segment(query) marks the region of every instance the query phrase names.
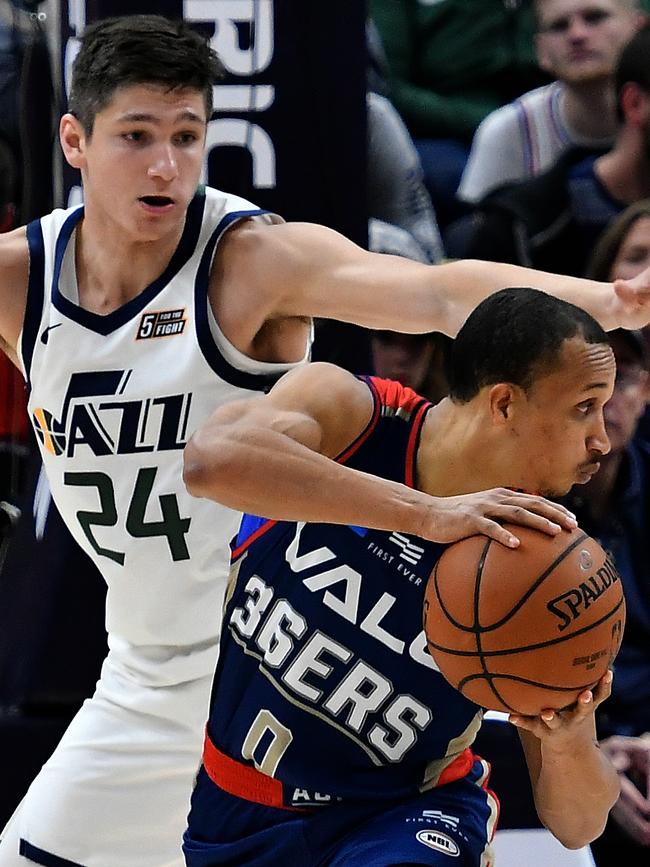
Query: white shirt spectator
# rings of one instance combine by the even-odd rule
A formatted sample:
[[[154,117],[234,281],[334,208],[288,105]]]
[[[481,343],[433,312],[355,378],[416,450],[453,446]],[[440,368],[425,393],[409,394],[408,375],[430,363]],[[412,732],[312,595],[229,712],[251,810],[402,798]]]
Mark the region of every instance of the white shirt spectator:
[[[596,150],[610,148],[613,138],[588,138],[580,135],[569,127],[563,112],[564,85],[559,80],[524,94],[519,98],[489,114],[479,126],[474,137],[468,162],[461,179],[458,195],[462,200],[473,203],[479,201],[492,190],[504,184],[523,180],[538,174],[551,166],[564,151],[571,147],[582,147]]]

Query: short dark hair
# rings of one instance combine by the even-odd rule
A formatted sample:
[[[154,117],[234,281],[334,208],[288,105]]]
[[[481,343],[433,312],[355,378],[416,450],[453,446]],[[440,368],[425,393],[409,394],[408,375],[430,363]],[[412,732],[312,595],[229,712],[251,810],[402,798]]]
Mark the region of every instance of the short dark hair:
[[[458,403],[467,403],[484,387],[502,382],[516,385],[528,391],[538,377],[553,370],[564,342],[578,335],[590,344],[609,343],[607,334],[593,317],[579,307],[532,288],[508,288],[494,293],[478,305],[465,322],[453,343],[448,357],[447,374],[450,398]]]
[[[614,78],[617,112],[620,121],[624,120],[621,99],[624,86],[628,83],[634,83],[650,94],[650,22],[639,29],[622,50],[615,68]]]
[[[141,84],[161,85],[171,91],[182,88],[194,89],[203,92],[206,109],[206,116],[209,120],[213,108],[212,87],[214,82],[223,76],[224,68],[208,40],[181,21],[175,21],[156,15],[131,15],[104,19],[88,27],[82,36],[80,49],[73,65],[69,109],[80,121],[87,135],[91,137],[96,114],[108,105],[119,87]]]

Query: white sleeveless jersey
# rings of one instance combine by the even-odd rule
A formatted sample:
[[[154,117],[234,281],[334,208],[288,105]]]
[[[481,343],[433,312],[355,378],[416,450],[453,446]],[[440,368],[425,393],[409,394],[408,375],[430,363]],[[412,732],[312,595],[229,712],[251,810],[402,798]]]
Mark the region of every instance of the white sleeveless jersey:
[[[76,540],[95,562],[108,583],[106,620],[112,661],[140,683],[155,685],[175,684],[211,673],[215,663],[223,595],[228,570],[229,544],[240,515],[211,501],[191,498],[182,482],[182,450],[190,435],[219,404],[268,388],[282,372],[293,366],[253,362],[237,351],[218,330],[207,301],[208,276],[216,247],[224,232],[237,221],[255,215],[270,222],[279,220],[237,197],[206,188],[189,205],[184,233],[166,271],[137,297],[108,315],[98,315],[79,308],[74,267],[74,234],[84,209],[58,210],[29,226],[30,272],[27,308],[19,352],[30,390],[29,407],[55,503]]]

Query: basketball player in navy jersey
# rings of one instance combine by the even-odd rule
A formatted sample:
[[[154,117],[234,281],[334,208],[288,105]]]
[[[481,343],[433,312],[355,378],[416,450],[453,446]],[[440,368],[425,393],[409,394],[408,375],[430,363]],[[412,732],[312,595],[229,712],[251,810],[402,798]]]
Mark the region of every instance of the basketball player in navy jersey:
[[[0,866],[61,863],[98,867],[177,867],[193,775],[200,755],[201,733],[217,651],[219,625],[214,616],[226,585],[228,541],[238,522],[233,511],[189,497],[181,481],[181,454],[188,437],[216,406],[270,385],[280,374],[308,358],[312,316],[335,317],[374,328],[455,333],[473,306],[500,286],[531,283],[586,307],[607,327],[640,326],[650,319],[650,273],[618,285],[568,279],[498,264],[462,262],[431,267],[366,252],[326,227],[285,223],[239,198],[199,186],[214,80],[221,66],[206,40],[187,27],[155,16],[136,16],[99,22],[85,31],[73,69],[69,111],[61,119],[60,140],[67,162],[82,173],[85,207],[56,212],[0,238],[0,331],[4,347],[29,380],[30,410],[54,499],[71,532],[100,569],[108,582],[107,621],[110,649],[95,696],[80,711],[1,838]],[[545,501],[501,490],[428,500],[431,538],[446,542],[480,530],[508,544],[508,536],[493,518],[506,519],[555,533],[568,524],[567,513]]]
[[[602,411],[613,390],[616,364],[604,330],[584,311],[533,289],[500,291],[479,305],[458,333],[449,368],[450,396],[434,407],[397,382],[355,376],[328,365],[309,365],[284,377],[268,395],[223,407],[193,437],[186,450],[185,477],[191,492],[247,511],[233,546],[232,568],[201,771],[194,792],[184,848],[189,867],[220,865],[366,867],[460,863],[466,867],[490,864],[489,843],[496,821],[496,803],[486,787],[487,766],[470,752],[483,711],[446,683],[427,654],[421,619],[425,584],[441,551],[430,510],[431,498],[446,497],[461,507],[460,495],[499,484],[557,495],[590,478],[609,449]],[[542,712],[539,718],[510,717],[519,727],[540,819],[567,847],[579,848],[599,835],[618,793],[617,774],[596,745],[594,710],[610,693],[610,673],[567,710]]]

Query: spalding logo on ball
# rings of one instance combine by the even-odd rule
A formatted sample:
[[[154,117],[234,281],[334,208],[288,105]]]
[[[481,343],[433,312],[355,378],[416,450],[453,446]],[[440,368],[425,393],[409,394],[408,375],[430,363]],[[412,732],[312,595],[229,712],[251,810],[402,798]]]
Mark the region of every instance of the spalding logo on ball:
[[[622,584],[611,557],[582,530],[565,531],[553,537],[527,528],[508,526],[521,542],[520,547],[511,550],[484,536],[474,536],[447,547],[427,583],[424,608],[424,625],[429,650],[444,677],[470,700],[485,708],[534,716],[546,708],[559,710],[574,703],[581,691],[592,688],[606,672],[620,648],[625,620],[625,606]]]

